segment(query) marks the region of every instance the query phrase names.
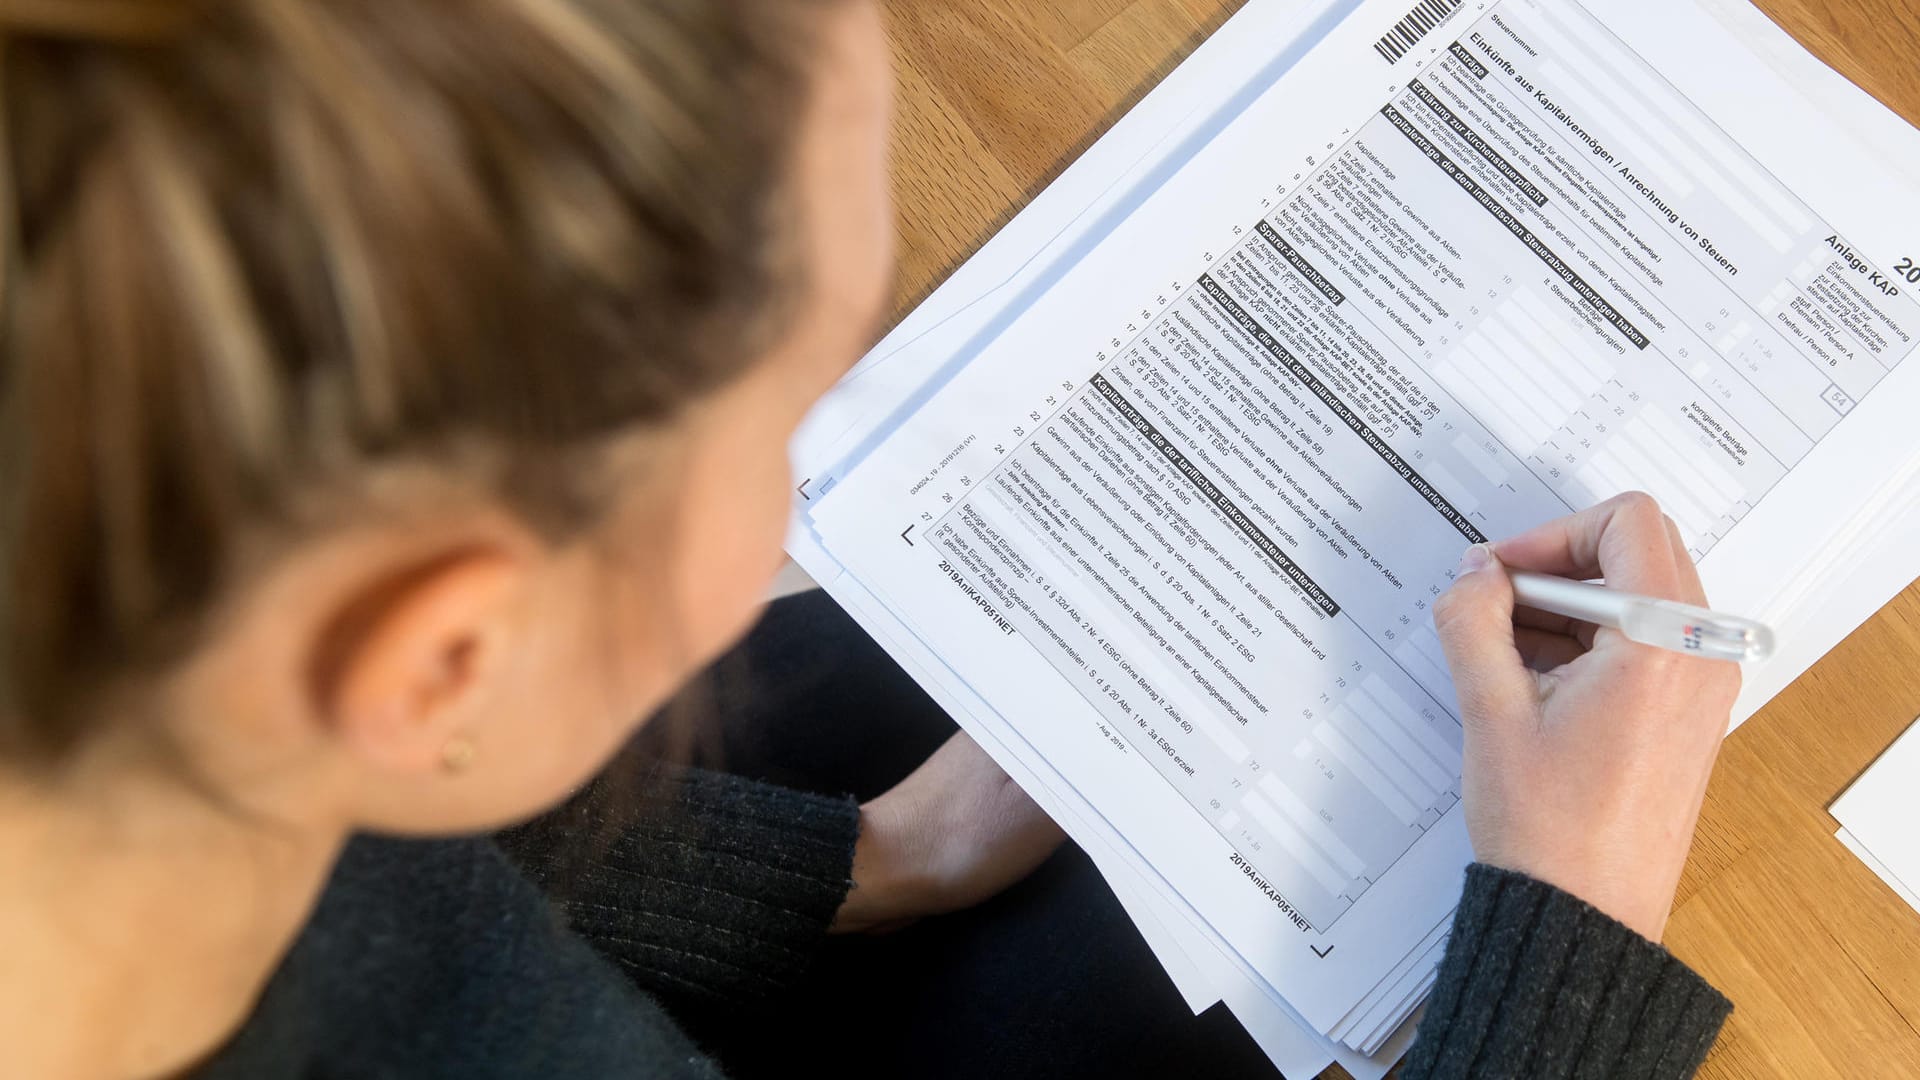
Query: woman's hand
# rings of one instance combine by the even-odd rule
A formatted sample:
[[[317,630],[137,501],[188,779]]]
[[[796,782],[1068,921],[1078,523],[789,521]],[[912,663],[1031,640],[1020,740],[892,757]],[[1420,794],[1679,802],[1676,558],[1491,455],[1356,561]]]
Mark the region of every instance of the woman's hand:
[[[1516,607],[1504,565],[1578,579],[1603,578],[1613,588],[1705,606],[1701,583],[1678,532],[1648,495],[1630,493],[1497,544],[1469,549],[1455,583],[1435,606],[1435,621],[1457,688],[1465,726],[1464,803],[1475,856],[1485,863],[1521,872],[1575,894],[1655,942],[1663,932],[1740,679],[1738,666],[1639,645],[1619,633]]]
[[[832,932],[886,932],[927,916],[958,910],[985,900],[1025,877],[1059,846],[1065,835],[965,732],[956,734],[900,784],[862,806],[853,867],[854,886],[835,918]]]

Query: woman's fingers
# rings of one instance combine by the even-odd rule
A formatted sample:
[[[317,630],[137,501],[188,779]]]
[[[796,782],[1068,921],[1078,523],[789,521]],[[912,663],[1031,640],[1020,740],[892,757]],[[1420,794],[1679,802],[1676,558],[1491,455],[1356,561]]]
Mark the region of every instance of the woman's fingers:
[[[1545,673],[1570,663],[1586,653],[1590,647],[1592,627],[1585,627],[1587,641],[1566,634],[1517,625],[1515,629],[1515,644],[1525,666],[1534,672]]]
[[[1433,610],[1435,627],[1443,648],[1464,715],[1497,728],[1533,715],[1537,697],[1535,681],[1524,665],[1517,646],[1512,585],[1502,566],[1486,545],[1470,547],[1452,586],[1438,599]]]
[[[1676,556],[1673,535],[1655,500],[1642,492],[1626,492],[1566,518],[1557,519],[1494,545],[1502,562],[1511,567],[1581,580],[1603,578],[1615,588],[1668,599],[1685,599],[1689,596],[1679,564],[1691,565],[1682,546]]]
[[[1493,545],[1505,565],[1580,579],[1603,577],[1618,588],[1705,606],[1706,602],[1698,573],[1677,527],[1648,496],[1629,493]],[[1517,605],[1512,612],[1515,646],[1527,668],[1542,672],[1568,663],[1594,646],[1596,627],[1565,616]]]
[[[1514,611],[1515,626],[1575,640],[1584,648],[1592,648],[1596,627],[1572,618],[1517,605]]]
[[[1698,569],[1674,520],[1669,515],[1664,521],[1677,565],[1681,595],[1676,598],[1695,605],[1705,607],[1707,602],[1703,585],[1699,576]]]

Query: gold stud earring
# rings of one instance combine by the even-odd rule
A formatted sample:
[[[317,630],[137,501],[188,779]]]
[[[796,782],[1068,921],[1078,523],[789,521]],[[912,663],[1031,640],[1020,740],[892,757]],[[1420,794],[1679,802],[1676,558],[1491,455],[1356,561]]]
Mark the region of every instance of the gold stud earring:
[[[471,740],[464,736],[457,735],[450,738],[442,748],[442,766],[444,771],[451,774],[461,774],[469,770],[477,758],[477,748]]]

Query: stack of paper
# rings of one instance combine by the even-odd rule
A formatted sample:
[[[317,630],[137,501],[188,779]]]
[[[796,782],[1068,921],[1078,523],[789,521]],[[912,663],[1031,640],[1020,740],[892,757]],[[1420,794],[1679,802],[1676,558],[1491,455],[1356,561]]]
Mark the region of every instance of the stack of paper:
[[[1428,611],[1468,542],[1508,534],[1631,487],[1653,491],[1680,526],[1718,607],[1774,621],[1783,647],[1749,676],[1736,719],[1749,714],[1915,576],[1920,520],[1910,413],[1920,402],[1920,303],[1920,215],[1907,178],[1920,174],[1920,137],[1734,0],[1618,0],[1600,17],[1576,0],[1253,0],[865,359],[800,432],[792,553],[1089,852],[1193,1009],[1224,1000],[1286,1075],[1311,1075],[1337,1059],[1358,1077],[1380,1076],[1404,1050],[1433,979],[1470,849],[1459,809],[1462,727]]]
[[[1920,911],[1920,826],[1920,723],[1910,727],[1829,809],[1840,825],[1836,836],[1914,909]]]

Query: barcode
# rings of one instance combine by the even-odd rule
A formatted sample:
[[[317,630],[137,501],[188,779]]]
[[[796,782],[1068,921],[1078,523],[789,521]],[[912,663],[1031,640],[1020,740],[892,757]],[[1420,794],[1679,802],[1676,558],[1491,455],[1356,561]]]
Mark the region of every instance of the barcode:
[[[1397,61],[1463,4],[1465,0],[1423,0],[1374,45],[1376,51],[1390,63]]]

